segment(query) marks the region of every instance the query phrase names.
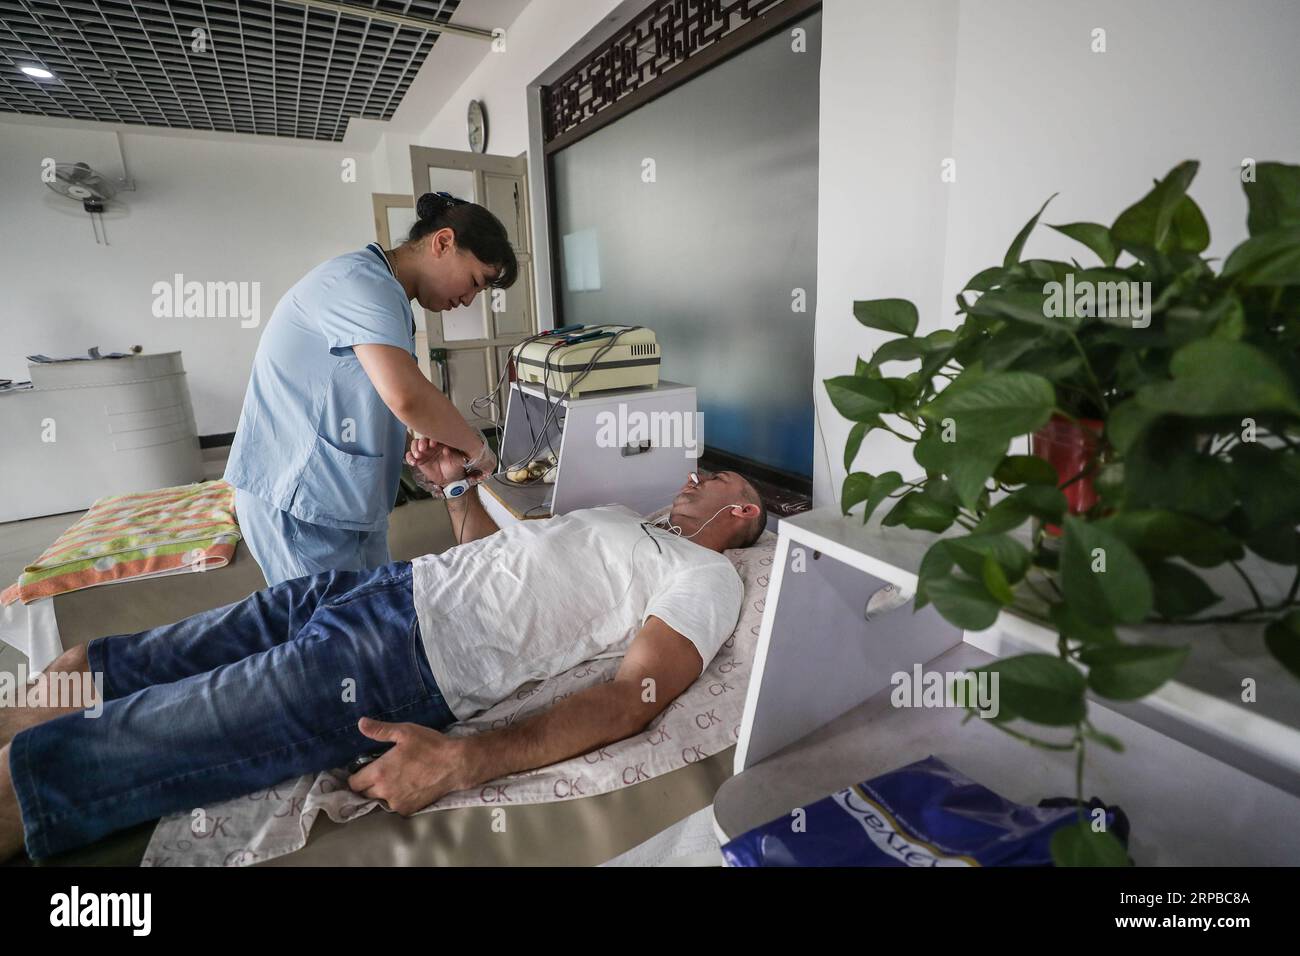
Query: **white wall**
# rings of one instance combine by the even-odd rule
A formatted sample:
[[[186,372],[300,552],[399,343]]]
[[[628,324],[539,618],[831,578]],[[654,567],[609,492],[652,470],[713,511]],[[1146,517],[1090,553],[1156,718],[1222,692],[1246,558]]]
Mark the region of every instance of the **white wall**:
[[[1108,224],[1181,159],[1200,159],[1203,165],[1190,191],[1207,216],[1213,240],[1207,255],[1222,255],[1245,236],[1245,206],[1238,173],[1243,157],[1300,162],[1300,129],[1294,104],[1300,71],[1293,44],[1300,33],[1300,5],[1288,0],[1096,0],[1044,3],[1039,0],[926,0],[825,0],[822,107],[816,398],[829,451],[830,471],[817,474],[815,505],[835,503],[845,474],[841,456],[850,425],[829,405],[822,379],[852,372],[854,359],[890,336],[860,327],[850,312],[853,298],[905,297],[917,302],[924,331],[955,324],[955,294],[980,269],[1000,262],[1012,238],[1049,195],[1059,192],[1042,221],[1056,223],[1084,220]],[[908,446],[886,434],[865,442],[856,470],[918,472]],[[1040,225],[1025,255],[1092,260],[1088,251]],[[1107,53],[1091,53],[1092,29],[1106,29]],[[941,161],[956,159],[956,182],[940,182]]]
[[[126,162],[138,188],[104,216],[109,245],[96,245],[89,219],[76,202],[58,196],[41,182],[41,160],[82,161],[111,176],[122,175],[112,127],[86,123],[72,128],[8,116],[0,124],[0,378],[28,379],[25,354],[77,354],[94,345],[105,352],[124,351],[137,344],[152,352],[181,349],[200,435],[234,431],[261,327],[243,328],[239,318],[154,318],[152,286],[180,272],[187,281],[260,282],[260,313],[263,326],[281,295],[315,264],[368,242],[374,236],[368,168],[360,163],[357,182],[344,183],[339,162],[347,152],[336,146],[260,137],[141,131],[121,126]]]
[[[872,0],[825,0],[823,7],[819,173],[818,270],[814,394],[819,423],[814,469],[814,506],[821,507],[838,501],[844,475],[843,452],[852,423],[840,416],[827,397],[824,379],[853,373],[856,355],[867,356],[890,335],[862,327],[851,313],[853,300],[890,297],[910,298],[932,323],[942,308],[944,230],[950,193],[940,178],[940,162],[952,154],[952,116],[958,17],[957,0]],[[855,468],[876,474],[893,469],[909,473],[910,448],[886,433],[874,431],[865,440]]]
[[[508,26],[503,52],[486,50],[479,63],[422,127],[409,132],[397,129],[385,134],[373,157],[383,192],[408,193],[412,190],[409,149],[413,145],[468,151],[466,112],[471,99],[483,101],[489,126],[488,153],[513,157],[528,150],[526,86],[551,65],[621,2],[621,0],[531,0]],[[473,8],[465,4],[467,22]]]
[[[1294,49],[1300,34],[1300,5],[1291,0],[1144,0],[1098,0],[1047,5],[1029,0],[989,0],[962,5],[953,145],[959,172],[952,187],[944,302],[951,302],[963,283],[982,268],[998,263],[1016,233],[1050,195],[1059,191],[1041,221],[1055,223],[1090,221],[1110,225],[1121,211],[1148,192],[1153,182],[1186,158],[1200,160],[1201,168],[1189,191],[1207,217],[1212,241],[1206,256],[1223,256],[1246,236],[1246,206],[1239,174],[1242,159],[1300,161],[1300,119],[1296,105],[1300,68]],[[1040,226],[1026,248],[1026,255],[1096,261],[1084,247]],[[1091,53],[1092,29],[1105,29],[1106,53]]]

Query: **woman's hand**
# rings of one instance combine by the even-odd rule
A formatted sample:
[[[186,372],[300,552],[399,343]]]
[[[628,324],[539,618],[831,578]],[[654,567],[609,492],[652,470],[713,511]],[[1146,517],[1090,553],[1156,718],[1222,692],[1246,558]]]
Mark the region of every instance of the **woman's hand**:
[[[478,458],[471,462],[473,469],[469,474],[471,483],[476,484],[495,474],[498,464],[497,458],[485,438],[482,447],[478,454]]]

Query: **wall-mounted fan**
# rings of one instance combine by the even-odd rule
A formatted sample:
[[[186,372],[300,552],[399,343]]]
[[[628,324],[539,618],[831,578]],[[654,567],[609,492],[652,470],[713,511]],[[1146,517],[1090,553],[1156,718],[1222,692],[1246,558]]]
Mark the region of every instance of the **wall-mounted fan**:
[[[97,243],[107,244],[106,232],[101,240],[103,230],[102,215],[106,203],[110,202],[117,193],[122,183],[98,172],[84,163],[57,163],[54,167],[54,179],[45,181],[50,188],[61,195],[82,203],[83,208],[90,216]]]

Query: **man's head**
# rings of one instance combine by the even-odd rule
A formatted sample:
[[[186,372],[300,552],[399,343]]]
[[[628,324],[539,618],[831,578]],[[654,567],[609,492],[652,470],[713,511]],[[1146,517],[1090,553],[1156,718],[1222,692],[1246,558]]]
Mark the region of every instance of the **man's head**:
[[[680,529],[682,535],[703,546],[720,552],[727,549],[750,547],[766,528],[767,512],[757,491],[745,478],[732,471],[713,472],[697,471],[698,484],[688,478],[674,499],[670,516],[671,523]]]

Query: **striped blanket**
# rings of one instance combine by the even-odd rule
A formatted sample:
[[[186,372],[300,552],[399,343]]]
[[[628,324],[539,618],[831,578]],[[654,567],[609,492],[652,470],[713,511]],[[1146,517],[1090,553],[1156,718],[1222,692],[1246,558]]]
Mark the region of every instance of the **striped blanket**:
[[[234,510],[234,488],[224,481],[211,481],[138,493],[101,498],[21,574],[19,581],[0,593],[0,604],[7,606],[18,599],[25,603],[75,590],[132,579],[221,568],[232,560],[240,535]]]

